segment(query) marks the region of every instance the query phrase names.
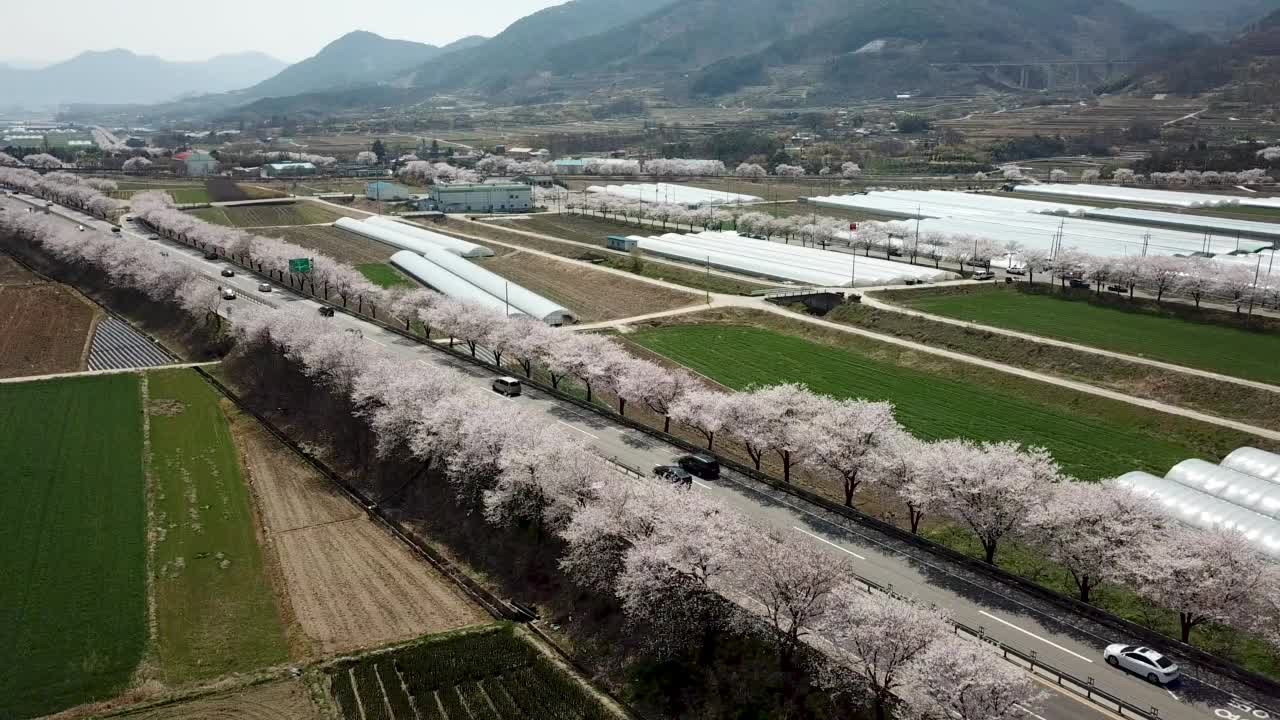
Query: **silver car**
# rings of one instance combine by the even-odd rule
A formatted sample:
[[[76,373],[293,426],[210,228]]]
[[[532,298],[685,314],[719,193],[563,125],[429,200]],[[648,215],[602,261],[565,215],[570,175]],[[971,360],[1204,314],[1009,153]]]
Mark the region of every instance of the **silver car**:
[[[1153,684],[1166,685],[1177,679],[1181,675],[1178,666],[1159,652],[1145,647],[1120,644],[1111,644],[1104,650],[1103,657],[1109,665],[1126,670],[1146,679]]]

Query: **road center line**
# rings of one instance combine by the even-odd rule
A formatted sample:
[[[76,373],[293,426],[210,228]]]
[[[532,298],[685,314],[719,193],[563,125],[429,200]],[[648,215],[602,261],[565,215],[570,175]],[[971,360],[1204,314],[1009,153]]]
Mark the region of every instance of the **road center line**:
[[[979,611],[980,614],[1005,625],[1022,633],[1084,661],[1093,663],[1093,660],[1037,635],[1014,624],[993,615],[985,611]]]
[[[866,558],[853,551],[847,549],[815,534],[809,532],[799,527],[793,526],[793,529],[819,541],[829,545],[839,550],[855,557],[861,560],[866,560]]]
[[[706,489],[713,489],[712,486],[708,485],[697,480],[692,480],[693,484]]]
[[[594,439],[599,439],[599,437],[567,423],[561,420],[557,420],[558,423]]]

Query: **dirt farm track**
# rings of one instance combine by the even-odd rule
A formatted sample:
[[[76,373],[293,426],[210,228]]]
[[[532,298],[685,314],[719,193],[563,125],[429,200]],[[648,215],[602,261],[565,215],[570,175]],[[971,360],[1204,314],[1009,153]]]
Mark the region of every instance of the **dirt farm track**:
[[[377,645],[490,620],[447,580],[347,501],[322,477],[292,457],[290,452],[258,426],[241,416],[233,420],[233,430],[263,517],[267,548],[274,550],[292,609],[312,654],[327,654]]]

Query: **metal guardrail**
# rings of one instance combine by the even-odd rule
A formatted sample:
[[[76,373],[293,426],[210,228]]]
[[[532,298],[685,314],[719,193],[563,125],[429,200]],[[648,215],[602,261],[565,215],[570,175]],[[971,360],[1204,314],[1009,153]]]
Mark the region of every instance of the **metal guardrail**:
[[[1021,591],[1065,610],[1088,618],[1111,629],[1137,638],[1145,644],[1156,644],[1171,649],[1206,668],[1222,674],[1270,696],[1280,696],[1280,682],[1251,671],[1208,652],[1052,590],[1001,568],[994,566],[852,508],[848,508],[673,435],[668,434],[594,403],[589,403],[531,378],[526,378],[521,381],[563,401],[692,453],[712,454],[724,466],[754,480],[849,520]],[[456,349],[428,341],[397,326],[341,306],[320,297],[308,296],[340,311],[465,362],[481,366],[495,373],[506,374],[506,370]],[[184,241],[157,229],[163,235],[180,242]],[[239,265],[234,258],[219,256]],[[262,276],[250,266],[249,271]]]
[[[1093,678],[1083,680],[1038,660],[1037,655],[1034,651],[1027,653],[988,637],[982,627],[975,629],[958,622],[950,621],[957,634],[964,634],[989,645],[1000,652],[1003,658],[1037,676],[1052,680],[1056,686],[1081,698],[1123,717],[1136,717],[1145,720],[1159,720],[1159,709],[1152,707],[1145,710],[1095,686]]]

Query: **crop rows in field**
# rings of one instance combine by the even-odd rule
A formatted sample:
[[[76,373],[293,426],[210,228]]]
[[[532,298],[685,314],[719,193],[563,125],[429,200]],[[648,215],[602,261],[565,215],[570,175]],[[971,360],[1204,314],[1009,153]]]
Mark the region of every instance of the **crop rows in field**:
[[[594,720],[614,717],[579,681],[555,666],[546,656],[518,636],[510,626],[496,626],[491,629],[446,637],[393,653],[370,656],[354,662],[344,662],[329,670],[330,691],[345,720],[499,720],[521,719]]]

